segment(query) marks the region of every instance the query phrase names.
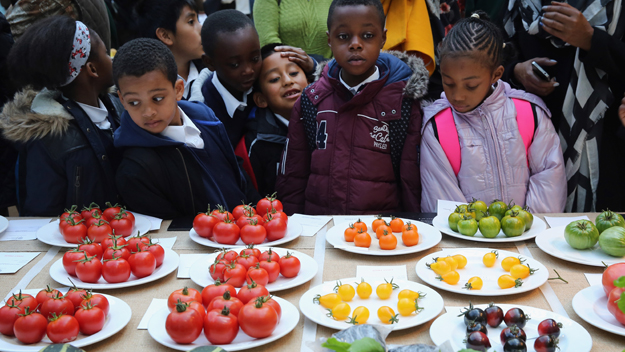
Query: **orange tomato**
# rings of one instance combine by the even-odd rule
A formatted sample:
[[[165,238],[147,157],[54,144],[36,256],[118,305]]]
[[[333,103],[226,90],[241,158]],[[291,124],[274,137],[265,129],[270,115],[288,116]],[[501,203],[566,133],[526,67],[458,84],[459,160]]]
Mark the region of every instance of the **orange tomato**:
[[[391,250],[396,248],[397,244],[397,240],[395,236],[390,232],[385,230],[382,235],[379,239],[379,245],[381,249],[386,250]]]
[[[372,223],[372,229],[374,233],[380,225],[385,224],[385,221],[383,220],[381,215],[377,215],[375,220]]]
[[[354,238],[358,231],[354,226],[353,224],[350,224],[350,227],[346,229],[344,233],[344,237],[346,242],[353,242],[354,240]]]
[[[359,247],[363,247],[367,248],[370,247],[371,243],[371,237],[368,233],[368,232],[359,231],[355,236],[354,238],[354,242],[355,246]]]
[[[419,236],[418,232],[417,227],[409,222],[404,226],[404,228],[402,232],[402,242],[408,247],[416,245],[419,243]]]
[[[385,222],[386,223],[379,225],[375,231],[376,235],[376,236],[378,239],[383,235],[384,231],[389,231],[387,232],[391,233],[393,232],[390,226]]]
[[[390,226],[393,232],[402,232],[402,231],[404,224],[403,220],[402,219],[391,216],[391,219]]]
[[[359,219],[358,220],[358,221],[353,224],[354,228],[356,228],[356,230],[362,230],[364,232],[368,231],[367,230],[367,225]]]

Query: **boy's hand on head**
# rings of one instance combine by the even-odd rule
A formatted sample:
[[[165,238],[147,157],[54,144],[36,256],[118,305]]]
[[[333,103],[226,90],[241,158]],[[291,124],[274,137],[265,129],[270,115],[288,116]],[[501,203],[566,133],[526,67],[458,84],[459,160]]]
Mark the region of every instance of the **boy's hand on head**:
[[[555,81],[555,77],[550,81],[546,81],[538,77],[534,72],[532,68],[532,61],[534,61],[542,67],[551,66],[555,65],[557,62],[548,58],[540,57],[542,58],[535,58],[519,63],[515,65],[513,74],[515,79],[520,83],[521,83],[526,91],[541,96],[546,96],[552,93],[555,87],[559,86],[559,83]]]
[[[275,51],[280,53],[281,57],[286,57],[290,60],[298,64],[306,74],[312,74],[315,66],[313,59],[309,56],[306,53],[303,49],[286,45],[285,45],[275,47]]]
[[[622,124],[625,126],[625,96],[624,96],[619,107],[618,114]]]

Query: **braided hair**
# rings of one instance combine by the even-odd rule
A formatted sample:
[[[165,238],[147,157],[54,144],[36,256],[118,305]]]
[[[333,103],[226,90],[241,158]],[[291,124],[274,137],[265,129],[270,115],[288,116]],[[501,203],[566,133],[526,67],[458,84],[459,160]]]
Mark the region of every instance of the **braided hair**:
[[[503,63],[509,54],[510,45],[504,44],[503,35],[497,26],[489,20],[488,15],[482,11],[475,11],[473,15],[458,22],[449,32],[439,46],[439,63],[446,56],[451,56],[455,57],[464,56],[472,56],[479,54],[486,57],[484,64],[494,69]]]

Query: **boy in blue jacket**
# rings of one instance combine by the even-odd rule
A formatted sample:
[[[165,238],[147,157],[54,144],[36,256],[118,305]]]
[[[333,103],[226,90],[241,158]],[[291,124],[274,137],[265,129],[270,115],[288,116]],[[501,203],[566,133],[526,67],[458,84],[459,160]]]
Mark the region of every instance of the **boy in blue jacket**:
[[[184,82],[177,79],[177,67],[171,51],[162,43],[153,39],[137,39],[127,43],[119,49],[113,64],[113,75],[120,99],[126,110],[121,119],[121,127],[115,132],[115,146],[125,148],[122,161],[116,176],[116,182],[127,206],[138,212],[167,219],[184,216],[193,216],[206,209],[207,204],[220,204],[231,211],[240,201],[255,202],[260,198],[255,191],[249,188],[242,174],[222,123],[216,118],[211,109],[202,104],[179,101],[184,91]]]

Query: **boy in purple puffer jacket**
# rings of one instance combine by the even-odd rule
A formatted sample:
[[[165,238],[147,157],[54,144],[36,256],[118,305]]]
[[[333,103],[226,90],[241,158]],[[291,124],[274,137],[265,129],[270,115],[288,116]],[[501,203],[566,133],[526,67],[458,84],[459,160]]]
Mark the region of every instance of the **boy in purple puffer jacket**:
[[[289,131],[278,176],[276,189],[287,213],[324,214],[370,214],[401,211],[418,212],[420,208],[419,152],[421,117],[420,99],[427,93],[428,72],[420,59],[397,53],[401,58],[380,52],[386,40],[385,19],[380,0],[334,0],[328,14],[328,41],[335,59],[323,67],[320,80],[307,87],[294,107],[289,124]]]

